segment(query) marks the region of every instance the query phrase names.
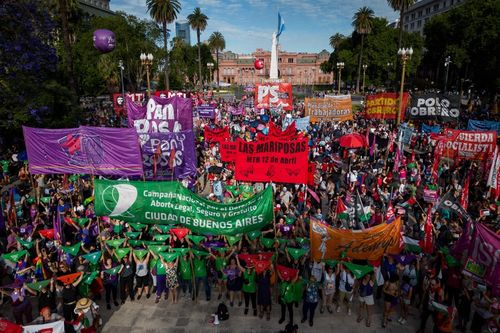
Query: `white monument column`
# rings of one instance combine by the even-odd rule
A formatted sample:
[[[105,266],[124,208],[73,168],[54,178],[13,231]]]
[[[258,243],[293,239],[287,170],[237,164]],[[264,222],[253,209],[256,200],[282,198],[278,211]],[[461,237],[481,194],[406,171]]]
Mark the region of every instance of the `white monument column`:
[[[269,79],[272,81],[276,81],[279,79],[278,74],[278,50],[277,35],[275,31],[273,34],[272,44],[271,57],[270,71],[270,75]]]

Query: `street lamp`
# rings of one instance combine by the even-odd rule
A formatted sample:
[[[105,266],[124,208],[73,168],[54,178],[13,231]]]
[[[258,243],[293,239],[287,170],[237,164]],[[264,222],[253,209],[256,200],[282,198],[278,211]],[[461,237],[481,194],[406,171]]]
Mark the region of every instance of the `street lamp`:
[[[387,65],[387,81],[388,81],[390,86],[392,86],[391,74],[391,70],[393,67],[393,63],[391,62],[387,62],[386,67]]]
[[[145,53],[141,53],[140,57],[141,63],[144,66],[146,66],[147,82],[147,91],[148,99],[151,95],[150,88],[150,68],[152,64],[154,58],[152,54],[150,53],[146,55]]]
[[[444,86],[444,90],[445,94],[447,92],[447,88],[448,76],[450,64],[452,63],[451,58],[451,56],[447,56],[445,59],[444,66],[446,67],[445,82]]]
[[[125,102],[124,84],[123,73],[124,68],[123,61],[124,60],[119,60],[119,62],[118,66],[120,70],[121,82],[121,87],[122,97]]]
[[[400,89],[399,102],[399,109],[398,107],[399,112],[397,114],[397,120],[396,125],[400,125],[400,117],[402,109],[403,103],[402,104],[403,98],[403,94],[405,75],[406,65],[407,61],[411,58],[411,56],[413,53],[413,49],[410,47],[409,49],[405,48],[400,48],[398,51],[398,55],[400,55],[402,60],[402,73]]]
[[[340,95],[341,83],[341,70],[344,68],[345,64],[344,62],[337,62],[338,74],[338,95]]]
[[[362,69],[363,67],[363,76],[362,91],[364,95],[365,92],[365,78],[366,70],[368,66],[367,64],[363,64]]]
[[[212,82],[212,78],[213,72],[212,72],[214,67],[214,63],[210,62],[206,64],[208,65],[207,66],[209,70],[209,74],[210,86]]]

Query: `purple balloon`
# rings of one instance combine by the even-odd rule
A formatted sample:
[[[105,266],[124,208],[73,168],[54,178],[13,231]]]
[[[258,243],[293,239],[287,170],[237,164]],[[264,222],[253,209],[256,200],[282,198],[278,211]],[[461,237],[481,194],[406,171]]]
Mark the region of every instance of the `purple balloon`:
[[[113,51],[115,47],[115,36],[114,32],[111,31],[106,29],[99,29],[94,31],[93,36],[93,42],[94,46],[99,52],[103,53],[107,53]]]

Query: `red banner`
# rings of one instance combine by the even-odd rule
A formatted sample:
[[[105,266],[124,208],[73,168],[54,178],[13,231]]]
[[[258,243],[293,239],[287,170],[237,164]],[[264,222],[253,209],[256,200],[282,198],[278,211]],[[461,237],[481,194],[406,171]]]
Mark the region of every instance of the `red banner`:
[[[308,174],[307,185],[311,186],[315,186],[316,185],[315,183],[316,165],[315,163],[309,163],[308,166]]]
[[[293,106],[292,85],[289,83],[270,83],[258,84],[258,82],[255,86],[255,99],[254,104],[256,108],[260,109],[281,108],[287,111],[293,111]]]
[[[396,119],[396,110],[398,109],[398,105],[399,93],[377,93],[379,94],[369,95],[366,98],[366,106],[365,110],[366,114],[365,117],[368,119]],[[408,101],[408,93],[403,93],[403,104],[400,110],[400,119],[403,119],[407,105]]]
[[[308,142],[306,138],[302,138],[291,141],[287,141],[272,139],[266,141],[256,142],[246,142],[242,141],[238,142],[238,151],[236,159],[235,174],[235,178],[240,181],[288,183],[299,184],[306,184],[308,175],[307,173],[308,167]]]
[[[443,140],[437,144],[442,144],[443,150],[442,155],[450,158],[457,159],[486,160],[493,155],[496,147],[497,135],[496,131],[476,131],[456,130],[446,129],[443,134],[438,138]]]
[[[229,129],[227,126],[221,129],[210,129],[209,127],[205,127],[204,130],[204,137],[207,142],[223,142],[229,139],[230,135],[229,133]]]
[[[220,143],[220,150],[221,160],[224,162],[236,162],[236,158],[238,151],[238,142],[232,142],[226,141]]]

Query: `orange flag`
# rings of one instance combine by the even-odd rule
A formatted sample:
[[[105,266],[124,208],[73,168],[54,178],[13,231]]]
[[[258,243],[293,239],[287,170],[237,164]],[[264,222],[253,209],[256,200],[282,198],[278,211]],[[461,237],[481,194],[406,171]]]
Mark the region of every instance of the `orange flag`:
[[[384,253],[397,254],[400,252],[401,229],[401,221],[398,217],[394,222],[387,224],[383,224],[363,230],[343,230],[333,229],[317,221],[311,221],[310,228],[311,252],[313,259],[340,259],[343,253],[347,258],[356,259],[378,260]]]
[[[60,281],[65,285],[67,285],[72,283],[77,279],[79,278],[82,273],[83,272],[77,272],[79,273],[75,273],[62,276],[61,276],[56,279]]]

